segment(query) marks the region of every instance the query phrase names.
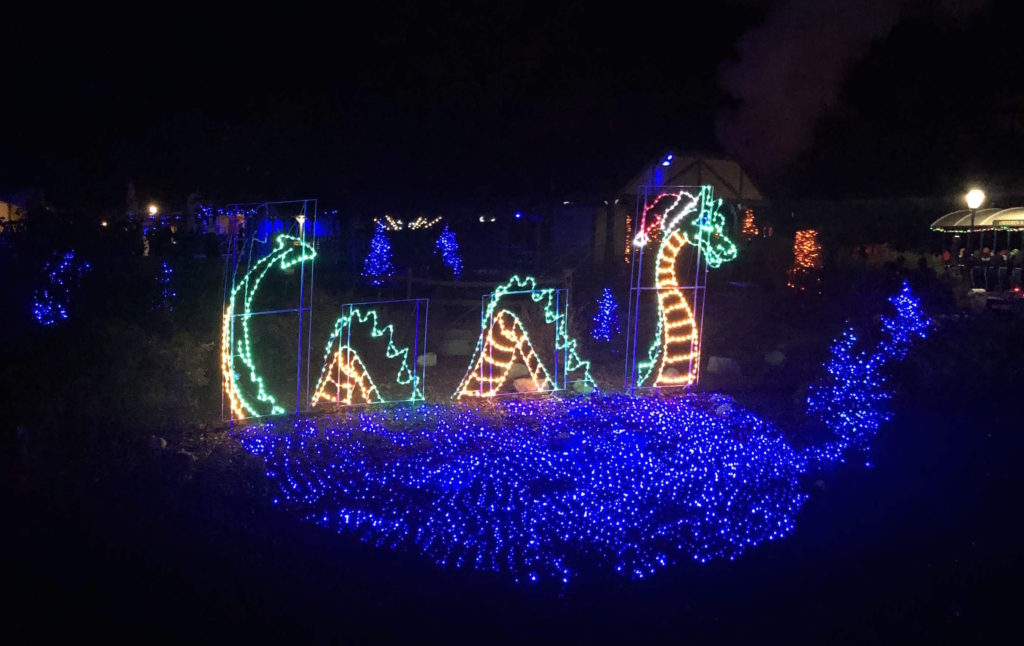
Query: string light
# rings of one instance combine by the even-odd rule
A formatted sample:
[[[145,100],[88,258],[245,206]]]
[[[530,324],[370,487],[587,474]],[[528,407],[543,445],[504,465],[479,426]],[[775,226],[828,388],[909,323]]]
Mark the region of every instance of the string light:
[[[527,292],[533,302],[542,304],[545,324],[555,325],[555,350],[564,352],[566,378],[573,373],[579,373],[584,387],[590,389],[596,388],[596,383],[590,373],[590,363],[579,356],[576,340],[568,336],[566,316],[558,307],[557,290],[553,288],[538,288],[536,278],[513,276],[505,284],[498,286],[492,294],[482,318],[483,322],[490,321],[490,325],[481,331],[471,362],[453,397],[459,399],[466,397],[494,397],[506,382],[515,358],[522,358],[529,369],[538,391],[553,390],[558,387],[550,378],[550,374],[537,355],[524,326],[517,316],[506,309],[498,309],[498,305],[509,292]]]
[[[268,479],[277,492],[273,502],[304,519],[340,532],[353,533],[381,548],[416,550],[441,566],[505,573],[518,582],[565,584],[594,565],[640,580],[681,560],[734,559],[750,548],[787,537],[795,531],[797,515],[809,495],[803,488],[810,474],[843,459],[842,441],[869,442],[881,418],[868,416],[855,423],[828,417],[840,442],[798,450],[787,443],[778,427],[739,407],[725,395],[703,394],[669,399],[597,393],[589,397],[498,401],[488,407],[432,404],[264,423],[234,433],[246,450],[264,460]],[[913,342],[924,337],[929,324],[906,284],[893,300],[898,315],[882,322],[882,340],[873,352],[860,357],[876,369],[904,357]],[[849,358],[849,331],[836,340],[825,381],[841,378],[843,395],[829,398],[831,410],[853,413],[866,404],[858,388],[879,392],[887,384],[874,373],[833,367]]]
[[[812,229],[796,231],[793,248],[794,256],[793,264],[789,272],[787,287],[799,291],[805,291],[810,284],[820,285],[820,271],[822,267],[821,246],[818,240],[818,231]]]
[[[810,458],[819,462],[842,461],[845,453],[851,448],[867,450],[871,440],[890,415],[887,405],[892,396],[887,384],[886,368],[903,359],[916,341],[926,338],[932,321],[921,310],[919,300],[912,294],[908,283],[904,281],[899,292],[888,300],[897,312],[895,317],[881,317],[881,338],[871,351],[859,349],[859,339],[853,328],[846,329],[832,344],[829,360],[824,365],[825,375],[809,388],[805,410],[808,415],[817,419],[836,436],[836,440],[808,450]]]
[[[285,411],[268,391],[263,377],[259,375],[254,364],[249,321],[252,315],[252,305],[261,283],[272,267],[277,266],[283,271],[302,262],[311,261],[316,257],[316,252],[311,245],[293,236],[281,234],[275,238],[275,250],[255,263],[242,279],[231,290],[222,321],[221,350],[221,370],[232,416],[238,419],[265,414],[283,414]],[[239,382],[240,375],[235,371],[234,361],[236,354],[246,368],[249,384],[256,387],[256,400],[265,405],[259,406],[247,396],[243,395]],[[241,337],[233,347],[234,318],[241,317]],[[242,315],[235,314],[239,293],[242,297]]]
[[[518,582],[564,584],[595,564],[639,580],[681,560],[734,559],[748,549],[793,534],[797,515],[809,495],[801,488],[810,473],[843,459],[842,452],[823,447],[795,450],[776,427],[718,394],[668,399],[602,394],[583,398],[498,401],[486,410],[458,405],[426,405],[266,423],[242,429],[235,434],[247,450],[265,461],[267,477],[278,492],[273,502],[318,525],[355,534],[380,547],[416,550],[442,566],[507,573]],[[922,337],[929,326],[906,285],[894,300],[898,315],[883,325],[883,340],[865,360],[877,367],[903,357],[913,341]],[[846,437],[869,441],[878,418],[863,418],[868,424],[840,426]],[[885,384],[872,374],[839,370],[849,384],[875,389]],[[833,402],[851,412],[864,403],[854,389]],[[827,368],[847,355],[848,332],[838,339]]]
[[[597,301],[597,311],[594,316],[591,337],[596,341],[609,342],[621,332],[618,310],[618,304],[611,289],[606,287]]]
[[[443,218],[442,216],[437,216],[433,218],[427,218],[424,216],[418,216],[413,220],[407,223],[402,220],[386,214],[383,219],[375,218],[374,220],[375,224],[382,224],[387,231],[397,232],[407,228],[409,230],[422,230],[429,229],[441,222]]]
[[[162,260],[160,272],[157,276],[156,282],[160,287],[160,295],[155,307],[156,309],[165,308],[169,311],[173,311],[174,308],[173,301],[178,296],[172,285],[174,270],[170,262]]]
[[[375,233],[371,241],[371,248],[364,262],[363,276],[370,278],[370,284],[376,286],[382,285],[386,277],[391,276],[394,272],[391,260],[391,246],[386,234],[386,228],[383,223],[377,222]]]
[[[648,227],[637,234],[635,245],[646,246],[655,230],[661,233],[661,242],[658,250],[655,281],[658,297],[659,316],[654,339],[648,350],[647,359],[638,363],[639,375],[638,384],[642,385],[654,373],[654,387],[689,386],[696,382],[699,363],[699,334],[692,307],[682,291],[676,271],[677,259],[686,245],[698,247],[709,267],[716,267],[735,258],[737,254],[736,246],[724,234],[725,219],[720,210],[721,199],[712,199],[710,186],[704,186],[697,197],[686,192],[661,194],[645,207],[640,222],[652,221]]]
[[[754,213],[753,209],[746,209],[742,226],[741,233],[742,236],[749,240],[755,238],[759,235],[759,230],[756,225]]]
[[[460,278],[462,270],[462,259],[459,253],[459,246],[456,240],[455,234],[450,230],[446,224],[436,242],[435,251],[441,252],[443,263],[451,269],[455,278]]]
[[[626,264],[629,264],[631,259],[631,250],[632,228],[632,217],[630,214],[626,214],[625,225],[625,238],[624,259]]]
[[[58,259],[54,258],[46,262],[43,269],[46,276],[46,286],[35,290],[33,296],[32,311],[35,321],[45,327],[52,327],[69,318],[69,309],[73,296],[73,292],[79,285],[84,275],[90,272],[92,268],[89,262],[77,260],[75,250],[69,250]]]
[[[411,388],[410,401],[424,399],[419,377],[409,368],[409,347],[399,347],[394,340],[394,325],[390,324],[380,327],[377,310],[363,311],[352,307],[349,315],[344,315],[338,319],[326,346],[324,366],[311,402],[312,407],[323,401],[352,405],[356,400],[356,392],[363,403],[381,403],[385,401],[357,352],[347,344],[341,346],[341,339],[350,336],[353,323],[369,325],[370,338],[386,337],[385,359],[399,359],[399,366],[394,383]],[[331,389],[336,394],[333,398],[330,393]],[[331,353],[337,343],[338,349]]]

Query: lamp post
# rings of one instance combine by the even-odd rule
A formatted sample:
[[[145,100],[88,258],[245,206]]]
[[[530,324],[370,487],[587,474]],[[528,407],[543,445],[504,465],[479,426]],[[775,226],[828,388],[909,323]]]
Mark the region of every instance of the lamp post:
[[[298,311],[297,373],[296,374],[296,415],[300,412],[302,407],[301,392],[301,373],[302,369],[301,352],[301,345],[303,326],[304,282],[304,277],[305,263],[300,263],[300,297]],[[304,225],[307,218],[303,213],[295,217],[300,229],[300,247],[299,254],[303,253],[302,247],[305,243],[305,234]]]
[[[984,192],[978,188],[970,189],[965,196],[966,203],[971,212],[971,218],[969,236],[974,233],[976,211],[983,203],[986,197]]]

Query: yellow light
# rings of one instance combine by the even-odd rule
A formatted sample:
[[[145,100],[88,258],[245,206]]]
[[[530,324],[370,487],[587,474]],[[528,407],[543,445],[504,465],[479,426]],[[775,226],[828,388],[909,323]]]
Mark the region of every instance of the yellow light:
[[[756,224],[753,209],[746,209],[744,219],[741,231],[741,235],[748,239],[756,238],[759,234],[759,230]]]
[[[151,203],[148,207],[148,212],[150,216],[156,216],[158,213],[158,207],[155,203]]]
[[[380,394],[361,359],[354,349],[346,345],[341,347],[335,352],[331,362],[325,371],[324,376],[312,398],[311,406],[315,406],[319,401],[332,401],[339,404],[352,405],[357,389],[362,402],[370,404],[381,401]],[[327,392],[331,385],[338,394],[333,398]],[[341,395],[341,390],[345,390],[345,396]],[[336,374],[337,378],[332,377]]]
[[[787,286],[798,291],[805,291],[809,282],[819,282],[818,270],[822,268],[821,246],[818,240],[818,232],[812,229],[797,231],[794,240],[794,261],[789,273],[789,278]]]
[[[108,227],[108,221],[104,220],[102,221],[101,222],[101,226],[105,228]]]
[[[969,209],[977,209],[983,204],[986,197],[985,193],[981,189],[975,188],[968,191],[965,197],[965,200]]]
[[[506,383],[510,369],[517,359],[526,366],[538,392],[552,389],[552,383],[548,371],[536,354],[522,323],[516,315],[507,310],[501,310],[495,315],[486,337],[487,341],[478,356],[476,364],[466,377],[460,387],[457,397],[477,397],[488,398],[496,396],[500,388]],[[494,370],[485,370],[485,363],[500,371],[494,376]],[[512,345],[507,345],[498,341],[497,336]]]

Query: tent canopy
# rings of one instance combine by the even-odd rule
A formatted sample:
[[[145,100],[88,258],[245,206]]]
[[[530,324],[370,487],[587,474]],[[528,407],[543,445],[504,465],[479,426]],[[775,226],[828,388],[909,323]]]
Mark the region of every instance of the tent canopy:
[[[974,225],[973,230],[978,231],[997,230],[1024,231],[1024,207],[1015,207],[1004,209],[994,208],[980,209],[975,212]],[[930,228],[935,231],[948,232],[962,232],[971,230],[971,211],[967,209],[961,209],[942,216],[932,223]]]

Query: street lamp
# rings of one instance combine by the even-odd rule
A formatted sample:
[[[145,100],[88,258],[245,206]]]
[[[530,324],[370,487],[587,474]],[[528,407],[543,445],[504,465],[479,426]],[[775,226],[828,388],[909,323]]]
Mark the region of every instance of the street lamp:
[[[152,217],[156,216],[158,212],[158,208],[156,204],[152,203],[148,205],[148,214]]]
[[[965,200],[971,212],[970,234],[974,233],[976,211],[983,203],[986,197],[984,192],[977,188],[973,188],[966,193]]]

